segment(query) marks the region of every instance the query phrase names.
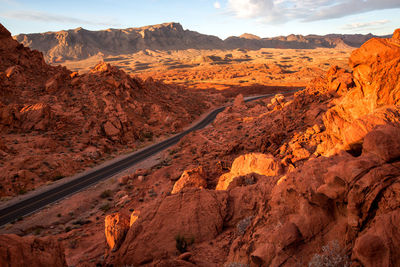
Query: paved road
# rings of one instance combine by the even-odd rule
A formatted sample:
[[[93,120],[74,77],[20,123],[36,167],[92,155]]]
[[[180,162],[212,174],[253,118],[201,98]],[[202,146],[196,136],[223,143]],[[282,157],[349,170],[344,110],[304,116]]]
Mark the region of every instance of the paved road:
[[[167,148],[179,142],[179,140],[190,132],[201,129],[208,125],[216,118],[217,114],[224,110],[226,107],[221,107],[214,110],[200,122],[192,127],[181,133],[161,142],[148,147],[127,157],[84,175],[73,180],[27,199],[21,201],[10,206],[0,210],[0,226],[4,225],[17,219],[30,214],[41,209],[50,204],[60,200],[81,190],[113,176],[122,171]],[[246,98],[246,102],[252,101],[258,99],[272,96],[273,94]]]

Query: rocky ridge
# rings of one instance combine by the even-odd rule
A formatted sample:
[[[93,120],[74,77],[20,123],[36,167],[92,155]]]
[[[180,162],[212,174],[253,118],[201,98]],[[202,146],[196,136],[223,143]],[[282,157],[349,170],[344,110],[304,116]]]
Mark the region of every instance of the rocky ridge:
[[[333,34],[324,36],[312,35],[305,36],[297,35],[282,36],[270,38],[260,38],[257,36],[249,34],[244,34],[238,37],[233,36],[226,39],[222,40],[215,36],[201,34],[194,31],[186,30],[178,23],[163,23],[165,24],[154,25],[137,28],[117,29],[110,29],[99,31],[91,31],[80,28],[64,31],[29,34],[18,34],[14,38],[26,46],[43,52],[47,62],[62,62],[66,60],[80,60],[97,55],[117,55],[134,53],[139,51],[154,50],[174,50],[197,49],[253,49],[268,48],[301,49],[311,49],[319,47],[330,48],[338,47],[342,48],[349,47],[358,47],[367,40],[376,36],[370,35],[345,35]]]

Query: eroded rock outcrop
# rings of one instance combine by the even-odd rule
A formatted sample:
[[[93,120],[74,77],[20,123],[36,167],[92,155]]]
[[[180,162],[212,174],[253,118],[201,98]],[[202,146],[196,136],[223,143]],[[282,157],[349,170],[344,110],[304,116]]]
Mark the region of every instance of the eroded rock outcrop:
[[[397,193],[400,181],[399,162],[399,94],[398,79],[400,71],[400,52],[395,34],[393,39],[373,39],[354,52],[350,59],[353,75],[336,68],[330,70],[327,81],[319,85],[322,91],[332,95],[332,99],[326,98],[331,106],[323,116],[326,130],[310,132],[302,134],[303,138],[307,135],[319,135],[321,139],[318,151],[323,147],[328,148],[321,153],[330,157],[314,157],[280,178],[276,185],[262,187],[266,196],[270,196],[263,212],[257,211],[243,237],[237,238],[232,244],[227,261],[266,266],[291,266],[300,262],[305,265],[316,266],[320,263],[340,261],[342,265],[351,263],[364,266],[395,266],[399,264],[398,249],[399,232],[395,230],[399,218],[400,206],[400,199]],[[251,186],[236,189],[251,191]],[[244,209],[235,205],[235,210],[239,211]],[[233,199],[241,195],[232,195]]]
[[[107,242],[111,250],[117,250],[122,243],[128,231],[131,224],[130,222],[130,218],[126,215],[122,213],[115,213],[113,214],[107,215],[105,219],[105,234]]]
[[[171,193],[174,194],[190,188],[206,188],[207,184],[206,180],[205,179],[205,174],[202,168],[200,167],[193,169],[184,171],[179,179],[175,183]]]
[[[34,267],[45,266],[67,266],[65,259],[64,250],[60,243],[54,239],[50,238],[45,238],[41,239],[33,236],[20,237],[13,234],[0,235],[0,260],[1,266],[8,267],[19,267],[30,266]]]
[[[161,200],[140,213],[139,219],[132,225],[121,247],[116,253],[111,255],[110,261],[116,265],[127,264],[139,265],[155,260],[167,257],[172,257],[179,253],[177,248],[184,242],[188,244],[194,243],[198,243],[212,239],[222,232],[225,217],[227,213],[227,195],[223,192],[217,192],[206,190],[196,190],[179,194],[171,195]]]
[[[219,178],[216,190],[226,190],[235,177],[242,176],[249,174],[254,173],[266,176],[275,176],[279,174],[281,170],[281,166],[279,162],[272,156],[259,153],[251,153],[253,154],[248,154],[238,157],[233,163],[230,172],[223,175]]]
[[[391,123],[399,123],[400,114],[397,107],[399,103],[400,95],[399,75],[400,61],[400,48],[396,42],[398,37],[394,34],[392,39],[372,39],[365,43],[361,48],[354,51],[349,60],[350,67],[353,69],[353,78],[355,86],[342,97],[337,105],[330,109],[324,116],[324,122],[328,134],[339,140],[336,145],[339,149],[343,148],[349,150],[359,150],[363,140],[364,136],[376,126]]]

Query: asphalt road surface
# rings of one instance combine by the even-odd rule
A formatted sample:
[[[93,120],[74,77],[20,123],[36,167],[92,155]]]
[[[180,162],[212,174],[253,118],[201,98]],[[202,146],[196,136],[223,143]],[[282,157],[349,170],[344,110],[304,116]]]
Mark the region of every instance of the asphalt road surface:
[[[7,224],[41,209],[50,204],[58,201],[81,190],[113,176],[124,170],[169,147],[179,142],[180,139],[189,133],[204,128],[216,118],[217,114],[224,110],[226,107],[221,107],[212,111],[210,114],[197,124],[190,128],[168,139],[148,147],[127,157],[89,173],[56,187],[42,193],[23,200],[10,206],[0,210],[0,226]],[[246,102],[252,101],[258,99],[268,97],[275,94],[269,94],[260,96],[246,98]]]

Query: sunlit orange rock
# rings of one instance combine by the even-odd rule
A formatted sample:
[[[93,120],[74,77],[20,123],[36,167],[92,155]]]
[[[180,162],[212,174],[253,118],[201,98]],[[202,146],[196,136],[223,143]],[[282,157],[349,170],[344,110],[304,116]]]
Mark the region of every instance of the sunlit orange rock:
[[[129,226],[131,227],[139,218],[140,214],[140,211],[136,210],[131,213]]]
[[[230,172],[223,175],[219,178],[216,190],[226,190],[233,179],[238,176],[242,176],[247,174],[254,173],[267,176],[275,176],[279,174],[281,170],[281,165],[273,156],[259,153],[253,153],[240,156],[236,158],[232,165]]]
[[[200,167],[193,169],[184,171],[179,179],[175,183],[173,188],[171,192],[173,194],[177,193],[189,188],[206,188],[207,184],[206,180],[204,179],[205,174],[202,167]]]
[[[117,250],[124,240],[130,226],[130,218],[124,214],[122,213],[116,213],[108,215],[107,215],[105,219],[105,234],[107,242],[111,250]]]
[[[375,38],[368,41],[358,49],[353,52],[349,60],[349,63],[353,70],[354,82],[355,86],[341,99],[339,103],[328,111],[324,117],[324,123],[329,134],[341,140],[344,149],[353,149],[363,143],[364,136],[376,126],[393,122],[399,123],[399,111],[397,105],[400,98],[400,80],[399,76],[400,56],[400,47],[396,42],[399,36],[395,33],[392,39],[383,39]]]

